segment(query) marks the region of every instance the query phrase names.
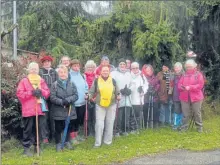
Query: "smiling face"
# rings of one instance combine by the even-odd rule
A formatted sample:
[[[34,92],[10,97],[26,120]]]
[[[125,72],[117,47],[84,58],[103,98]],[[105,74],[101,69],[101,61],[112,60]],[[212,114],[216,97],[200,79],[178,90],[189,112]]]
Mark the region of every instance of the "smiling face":
[[[105,78],[108,78],[110,73],[110,68],[108,66],[104,66],[103,68],[102,66],[101,72],[101,76]]]
[[[101,61],[101,65],[104,66],[110,65],[109,64],[109,60],[105,59]]]
[[[31,64],[28,69],[28,73],[31,74],[39,74],[39,68],[38,64]]]
[[[65,67],[69,67],[70,63],[70,59],[67,57],[63,57],[61,60],[61,64],[67,66]]]
[[[80,71],[80,64],[73,64],[71,67],[73,71],[77,72]]]
[[[169,69],[167,66],[163,65],[162,70],[163,72],[167,72]]]
[[[139,71],[139,67],[137,66],[133,66],[132,65],[131,70],[134,74],[137,74]]]
[[[150,68],[152,67],[146,67],[145,71],[146,71],[147,76],[152,76],[153,72],[154,71]]]
[[[51,61],[47,60],[46,59],[43,63],[43,68],[47,69],[51,68]]]
[[[125,62],[121,62],[119,65],[119,67],[121,71],[125,71],[126,69],[126,63]]]
[[[182,69],[183,68],[179,66],[175,66],[174,69],[175,74],[176,73],[180,73]]]
[[[65,67],[60,67],[58,70],[58,75],[61,80],[66,80],[68,77],[68,69]]]

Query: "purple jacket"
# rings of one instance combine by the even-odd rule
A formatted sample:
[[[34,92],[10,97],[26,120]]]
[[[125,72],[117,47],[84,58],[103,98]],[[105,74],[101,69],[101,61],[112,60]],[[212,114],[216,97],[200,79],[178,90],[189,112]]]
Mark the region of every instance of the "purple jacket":
[[[180,101],[179,98],[180,92],[179,94],[178,83],[179,81],[182,76],[182,74],[180,75],[174,75],[173,84],[173,101]]]
[[[155,75],[153,75],[150,77],[146,76],[147,79],[149,84],[149,88],[148,89],[150,90],[151,87],[155,92],[154,97],[154,102],[157,102],[159,98],[158,97],[158,92],[160,87],[160,83],[158,79]],[[144,103],[149,103],[149,90],[145,95],[144,98]]]

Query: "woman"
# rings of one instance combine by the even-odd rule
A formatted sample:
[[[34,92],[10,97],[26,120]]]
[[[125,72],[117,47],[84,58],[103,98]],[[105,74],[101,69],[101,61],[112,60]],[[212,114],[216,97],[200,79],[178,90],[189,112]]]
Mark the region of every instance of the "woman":
[[[192,109],[192,112],[198,132],[202,132],[203,130],[203,126],[201,112],[201,107],[204,96],[202,90],[204,86],[204,79],[202,74],[196,69],[197,65],[195,61],[191,59],[190,59],[186,61],[185,66],[186,72],[180,79],[178,84],[178,88],[180,93],[179,100],[180,98],[183,114],[183,125],[182,125],[180,130],[185,131],[188,129],[188,122],[191,112],[190,114],[190,109]]]
[[[131,111],[131,104],[129,100],[129,97],[131,93],[131,91],[128,87],[130,83],[131,79],[131,75],[128,71],[126,67],[126,61],[123,59],[119,59],[119,66],[116,71],[111,72],[112,78],[114,78],[119,87],[120,92],[122,96],[121,95],[121,99],[119,103],[119,107],[117,117],[116,116],[117,121],[115,121],[117,124],[117,128],[115,136],[119,138],[120,134],[127,136],[130,128],[129,125],[129,119]]]
[[[140,70],[139,69],[139,65],[137,62],[133,62],[131,65],[131,81],[130,85],[131,93],[131,102],[134,112],[132,112],[130,117],[131,133],[133,134],[138,133],[137,130],[138,129],[143,128],[144,123],[143,122],[143,112],[144,96],[148,89],[148,82],[146,78],[142,75]]]
[[[30,148],[33,143],[34,143],[35,147],[35,152],[36,150],[36,131],[35,133],[36,127],[36,110],[39,120],[39,132],[41,132],[42,124],[44,120],[44,114],[42,111],[40,101],[39,101],[41,97],[48,98],[50,94],[50,93],[49,89],[45,81],[38,75],[39,73],[39,66],[37,63],[33,62],[29,64],[28,69],[28,76],[24,78],[19,82],[16,94],[18,98],[21,103],[22,109],[22,118],[24,126],[22,143],[24,148],[24,152],[23,154],[28,156],[32,156],[32,153],[30,152]]]
[[[89,89],[90,89],[92,85],[94,80],[95,80],[95,72],[94,72],[96,68],[96,65],[94,61],[93,60],[89,60],[85,65],[85,71],[84,76],[89,87]],[[88,105],[88,135],[90,136],[94,136],[95,134],[95,103],[93,102],[89,102]]]
[[[158,92],[160,88],[160,84],[158,79],[154,74],[154,70],[152,66],[151,65],[147,65],[145,64],[142,68],[142,74],[146,77],[149,84],[149,87],[147,92],[144,97],[144,111],[143,109],[144,116],[145,128],[147,125],[147,121],[151,128],[157,128],[159,123],[159,117],[160,113],[159,108],[159,103]],[[149,111],[149,117],[148,116],[149,104],[153,105],[153,125],[150,125],[152,118],[152,114],[151,116],[152,110]],[[148,120],[149,119],[149,122]]]
[[[183,71],[182,64],[179,62],[178,62],[174,64],[174,75],[171,79],[171,84],[170,82],[172,94],[174,112],[174,118],[173,129],[176,130],[181,124],[182,120],[182,116],[181,103],[179,97],[178,83],[180,79],[184,73]]]
[[[78,98],[75,103],[75,105],[77,116],[76,129],[71,133],[72,141],[73,143],[77,144],[78,142],[77,140],[81,141],[84,140],[82,137],[84,135],[82,130],[83,130],[82,128],[84,124],[84,120],[86,107],[86,102],[85,98],[87,93],[88,93],[88,85],[83,75],[81,74],[80,69],[80,61],[76,59],[75,59],[71,61],[70,66],[71,68],[69,73],[71,82],[75,84],[77,89],[78,94]],[[78,135],[78,131],[80,135],[79,137]]]
[[[92,101],[96,102],[96,117],[95,132],[95,141],[94,148],[97,148],[101,146],[102,142],[103,130],[105,130],[104,132],[104,136],[103,140],[106,145],[110,145],[112,143],[113,131],[113,127],[115,118],[116,106],[116,99],[120,101],[120,96],[118,95],[119,91],[118,87],[115,81],[110,75],[110,66],[102,66],[101,69],[101,75],[94,82],[89,92],[89,97]]]
[[[78,118],[77,117],[74,102],[78,99],[78,95],[76,87],[74,83],[70,82],[70,80],[68,77],[68,69],[65,65],[60,65],[58,68],[58,80],[53,83],[51,89],[51,94],[50,99],[52,104],[52,108],[53,117],[55,124],[55,134],[56,150],[57,152],[61,151],[61,134],[63,131],[65,127],[65,121],[68,115],[69,111],[70,110],[71,110],[69,127],[67,133],[65,144],[65,146],[69,149],[73,149],[70,143],[70,132],[73,132],[75,123],[74,124],[74,119]]]

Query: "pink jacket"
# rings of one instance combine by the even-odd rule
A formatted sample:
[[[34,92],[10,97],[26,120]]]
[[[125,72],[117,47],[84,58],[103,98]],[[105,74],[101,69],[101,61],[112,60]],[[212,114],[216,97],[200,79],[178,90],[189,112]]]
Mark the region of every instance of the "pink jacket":
[[[189,102],[189,99],[191,102],[195,102],[200,101],[204,99],[204,95],[203,94],[202,89],[204,86],[204,79],[202,74],[201,73],[201,72],[194,70],[190,71],[187,71],[180,79],[178,84],[178,88],[180,93],[179,97],[180,101]],[[182,87],[187,86],[191,87],[190,88],[189,91],[187,91]]]
[[[36,96],[35,98],[32,94],[32,90],[34,90],[34,89],[30,83],[28,79],[29,78],[24,78],[19,82],[16,94],[21,103],[22,107],[22,117],[27,117],[36,116],[36,107],[38,111],[38,115],[44,115],[44,114],[41,109],[41,104],[40,104],[37,105],[36,101]],[[41,78],[41,87],[42,95],[46,98],[48,98],[50,94],[49,88],[48,87],[44,79]]]

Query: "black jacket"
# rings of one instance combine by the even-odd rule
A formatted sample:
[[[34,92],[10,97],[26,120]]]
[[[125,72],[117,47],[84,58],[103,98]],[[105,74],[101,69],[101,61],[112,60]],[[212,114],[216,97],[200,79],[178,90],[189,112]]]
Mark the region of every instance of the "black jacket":
[[[58,78],[58,76],[56,71],[54,71],[56,70],[52,68],[49,70],[47,70],[43,68],[41,68],[39,72],[39,74],[46,82],[49,88],[51,88],[53,82],[54,83]]]
[[[64,107],[63,104],[63,99],[69,100],[68,101],[70,104],[71,102],[71,107],[72,107],[70,116],[70,120],[78,118],[77,117],[75,108],[74,103],[78,98],[78,93],[75,84],[73,83],[68,79],[67,81],[67,85],[66,90],[63,86],[61,81],[59,80],[55,81],[52,85],[51,90],[50,100],[52,104],[51,108],[53,115],[53,119],[56,120],[64,120],[67,118],[69,107]]]

